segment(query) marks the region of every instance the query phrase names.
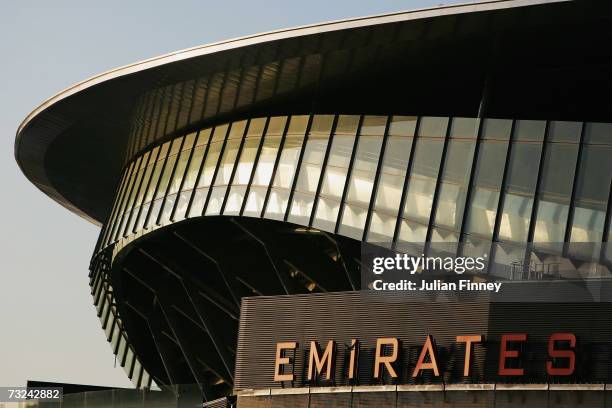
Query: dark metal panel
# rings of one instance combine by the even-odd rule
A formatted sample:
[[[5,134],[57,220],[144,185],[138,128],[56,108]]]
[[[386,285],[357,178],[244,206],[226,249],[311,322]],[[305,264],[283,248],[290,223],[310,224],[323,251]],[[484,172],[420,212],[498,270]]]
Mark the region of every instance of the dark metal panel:
[[[402,293],[383,293],[368,291],[284,296],[243,298],[235,371],[235,390],[250,389],[314,386],[351,385],[347,379],[348,361],[348,346],[354,337],[360,340],[357,384],[364,385],[370,384],[459,383],[465,382],[486,383],[513,382],[546,383],[550,381],[575,383],[606,382],[612,370],[609,358],[612,352],[612,327],[605,323],[612,309],[612,304],[490,303],[486,297],[464,302],[413,302]],[[549,335],[560,332],[574,332],[580,340],[576,348],[576,371],[575,376],[550,378],[546,375],[547,347]],[[517,377],[499,377],[498,372],[500,335],[508,333],[528,333],[528,339],[521,352],[525,376]],[[337,341],[333,382],[324,378],[311,382],[305,379],[310,341],[317,341],[321,346],[329,340]],[[374,380],[372,375],[376,337],[397,337],[400,341],[400,354],[395,367],[399,377],[396,381],[386,376],[381,380]],[[411,376],[426,335],[433,335],[442,377],[438,379],[426,375],[414,380]],[[295,381],[282,383],[273,381],[276,342],[297,341],[298,347],[285,373],[294,372]],[[473,348],[472,376],[468,379],[463,377],[463,349],[456,344],[455,335],[482,334],[486,338],[483,343]]]

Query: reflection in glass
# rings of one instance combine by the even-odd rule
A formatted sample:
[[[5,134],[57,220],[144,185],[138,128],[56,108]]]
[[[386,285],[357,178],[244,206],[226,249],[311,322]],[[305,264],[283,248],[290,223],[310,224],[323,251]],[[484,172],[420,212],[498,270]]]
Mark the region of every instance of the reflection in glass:
[[[223,214],[226,215],[235,215],[239,214],[246,191],[246,186],[250,181],[258,150],[260,145],[265,124],[265,119],[253,119],[249,124],[246,138],[236,165],[234,177],[232,181],[232,185]]]
[[[113,240],[113,236],[112,232],[116,224],[116,220],[124,199],[126,193],[127,187],[127,181],[130,177],[135,166],[136,161],[132,161],[134,162],[130,163],[124,173],[123,178],[120,185],[119,193],[115,200],[114,206],[108,221],[106,225],[104,226],[105,230],[105,235],[103,241],[103,246],[107,245]]]
[[[288,221],[298,224],[308,224],[314,201],[314,195],[316,191],[320,176],[324,157],[327,147],[334,118],[332,115],[315,115],[313,120],[299,171],[292,203],[289,212]]]
[[[499,196],[508,146],[508,141],[488,140],[483,140],[480,145],[473,183],[473,190],[468,208],[466,224],[466,232],[469,234],[476,234],[484,238],[491,238],[493,233],[497,211]]]
[[[297,163],[302,147],[309,119],[307,115],[291,117],[287,133],[274,177],[265,213],[266,218],[281,220],[283,219],[288,205],[289,193],[295,176]],[[252,215],[259,215],[262,207],[265,195],[265,191],[260,191],[254,190],[254,196],[252,200],[250,196],[245,210],[245,214]]]
[[[424,242],[426,236],[440,164],[442,151],[449,118],[425,117],[421,119],[416,142],[413,163],[407,188],[402,220],[398,240],[402,242]]]
[[[204,163],[192,202],[191,209],[190,207],[188,217],[200,216],[202,214],[208,193],[221,153],[225,140],[225,136],[227,135],[228,125],[216,126],[213,132]]]
[[[274,117],[270,119],[253,178],[244,210],[243,215],[252,216],[260,216],[263,206],[268,185],[269,185],[282,136],[287,119],[287,117]]]
[[[379,179],[367,240],[371,242],[388,243],[392,241],[399,210],[398,205],[400,201],[413,141],[413,137],[416,126],[417,118],[408,116],[395,116],[391,118],[388,136],[383,157],[383,162]]]
[[[364,230],[375,177],[381,151],[382,143],[387,121],[387,116],[365,116],[360,131],[346,197],[338,231],[340,234],[357,239],[362,239]]]
[[[239,121],[231,124],[229,133],[218,168],[212,191],[209,198],[205,212],[206,215],[216,215],[220,213],[233,172],[235,163],[243,138],[246,126],[246,121]]]
[[[144,156],[140,156],[137,160],[132,172],[128,181],[128,187],[126,190],[125,197],[121,206],[121,209],[117,216],[116,223],[113,229],[113,240],[117,240],[121,237],[123,232],[121,227],[124,226],[125,218],[126,218],[125,214],[129,211],[128,203],[133,200],[133,196],[135,193],[136,188],[135,185],[139,174],[141,174],[141,168],[145,165]]]
[[[372,209],[367,241],[390,243],[398,226],[399,242],[424,240],[432,216],[431,241],[456,241],[463,222],[465,227],[464,250],[480,250],[492,237],[496,219],[499,223],[499,238],[504,241],[525,242],[532,225],[535,243],[562,242],[568,233],[572,242],[601,242],[604,233],[612,173],[612,124],[551,121],[547,127],[544,121],[487,119],[482,122],[477,162],[473,163],[479,120],[471,118],[421,118],[417,138],[413,139],[418,118],[405,116],[364,116],[359,130],[359,116],[305,115],[289,117],[259,118],[222,125],[186,135],[153,147],[126,165],[108,221],[100,241],[101,248],[142,229],[146,225],[151,228],[184,218],[192,200],[189,216],[200,216],[208,199],[206,214],[240,215],[252,216],[283,220],[295,184],[288,220],[306,226],[311,219],[315,228],[332,232],[337,226],[339,234],[362,240],[370,205]],[[403,187],[406,183],[405,204],[398,221]],[[508,171],[500,203],[504,165]],[[442,151],[447,133],[449,138],[442,164]],[[386,126],[388,130],[384,153],[381,149]],[[414,162],[405,182],[412,150]],[[435,212],[431,214],[435,191],[438,191]],[[546,128],[548,132],[544,153],[542,149]],[[513,144],[507,157],[511,130]],[[311,120],[312,124],[305,144],[305,134]],[[469,179],[473,178],[468,204]],[[296,168],[303,150],[302,166]],[[579,158],[579,173],[573,175]],[[575,209],[569,208],[575,194]],[[585,145],[578,149],[582,134]],[[334,135],[329,138],[335,121]],[[538,175],[541,180],[536,194]],[[501,202],[501,214],[496,214]]]
[[[359,116],[352,116],[340,115],[338,120],[330,149],[329,155],[324,174],[321,181],[321,191],[313,223],[313,226],[320,229],[333,232],[335,227],[338,215],[340,203],[346,180],[350,160],[359,122]]]
[[[542,171],[540,191],[538,201],[533,242],[548,243],[563,242],[564,240],[573,180],[576,163],[578,148],[578,144],[560,143],[549,143],[546,149]]]
[[[189,161],[193,151],[193,145],[195,141],[195,134],[191,134],[186,137],[172,176],[172,180],[169,184],[164,205],[163,204],[162,212],[160,216],[160,224],[163,225],[170,221],[170,217],[174,208],[178,192],[185,177],[185,172]],[[185,144],[189,143],[186,149]]]
[[[197,178],[200,171],[211,133],[210,129],[200,131],[196,143],[189,166],[186,172],[184,181],[179,195],[179,199],[174,216],[174,220],[179,220],[185,218],[186,212],[193,193],[193,189],[197,181]]]
[[[537,180],[542,147],[541,143],[530,143],[514,142],[511,152],[504,198],[499,230],[499,239],[515,242],[527,242],[533,203],[533,197]]]
[[[578,172],[578,179],[575,206],[571,231],[571,242],[602,242],[605,217],[612,173],[612,146],[597,146],[587,145],[583,147],[580,168]]]
[[[158,224],[158,219],[164,198],[178,157],[178,153],[181,145],[182,139],[176,139],[171,142],[170,149],[158,182],[157,188],[154,194],[153,201],[149,209],[149,213],[145,225],[146,229],[152,226]]]
[[[475,138],[478,126],[477,120],[473,119],[469,121],[463,120],[457,124],[457,119],[452,119],[450,135],[451,139],[448,144],[440,182],[436,213],[434,217],[434,225],[438,227],[433,231],[431,240],[435,242],[440,241],[457,241],[463,216],[475,145]],[[465,139],[456,137],[466,137]]]

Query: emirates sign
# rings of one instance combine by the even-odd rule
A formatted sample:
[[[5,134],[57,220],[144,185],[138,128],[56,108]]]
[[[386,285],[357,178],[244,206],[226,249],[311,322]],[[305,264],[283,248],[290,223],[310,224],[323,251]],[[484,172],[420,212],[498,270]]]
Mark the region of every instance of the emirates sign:
[[[574,373],[576,360],[576,337],[574,333],[552,333],[548,339],[546,373],[551,376],[569,376]],[[525,369],[520,367],[520,344],[526,342],[529,337],[526,333],[501,334],[500,339],[498,363],[498,375],[503,376],[525,376]],[[334,373],[334,364],[337,352],[336,341],[330,339],[323,349],[316,341],[311,341],[308,353],[307,380],[323,379],[332,380]],[[397,362],[400,350],[399,338],[389,337],[377,338],[372,373],[373,379],[379,379],[386,373],[393,378],[398,378]],[[274,369],[274,382],[294,381],[293,366],[294,360],[291,356],[298,348],[298,342],[277,342]],[[444,374],[441,372],[434,338],[429,335],[424,339],[416,365],[411,370],[413,379],[428,371],[436,378]],[[484,336],[479,334],[456,336],[457,350],[463,350],[463,376],[470,376],[473,350],[484,342]],[[359,352],[359,339],[352,339],[347,369],[345,375],[348,380],[356,378]]]

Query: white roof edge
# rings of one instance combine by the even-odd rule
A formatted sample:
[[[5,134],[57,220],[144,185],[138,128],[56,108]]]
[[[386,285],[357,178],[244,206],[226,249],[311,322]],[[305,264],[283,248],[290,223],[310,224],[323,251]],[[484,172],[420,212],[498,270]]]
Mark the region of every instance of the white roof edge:
[[[276,30],[244,36],[180,50],[115,68],[101,73],[81,81],[61,91],[45,100],[27,115],[17,129],[17,137],[32,119],[48,107],[76,93],[103,82],[170,63],[227,50],[234,49],[267,42],[301,36],[361,27],[449,15],[463,14],[475,12],[495,10],[553,3],[568,2],[574,0],[487,0],[475,2],[462,3],[397,12],[318,23]]]

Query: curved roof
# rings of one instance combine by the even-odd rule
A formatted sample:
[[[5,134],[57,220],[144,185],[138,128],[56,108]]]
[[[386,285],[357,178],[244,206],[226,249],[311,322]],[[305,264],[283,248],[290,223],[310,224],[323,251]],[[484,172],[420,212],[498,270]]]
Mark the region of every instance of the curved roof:
[[[15,158],[26,177],[46,194],[70,210],[96,223],[103,222],[109,210],[122,167],[127,159],[145,146],[208,122],[234,115],[245,115],[255,111],[289,106],[298,110],[310,108],[308,100],[326,79],[333,85],[340,79],[373,76],[369,70],[374,57],[384,54],[388,45],[401,42],[403,49],[414,48],[420,57],[427,54],[419,42],[425,38],[432,44],[439,44],[439,38],[449,33],[449,24],[456,31],[459,16],[475,16],[461,25],[467,43],[477,30],[489,36],[485,27],[516,24],[517,14],[506,14],[491,24],[491,14],[529,6],[560,3],[564,0],[501,0],[447,6],[318,24],[248,36],[179,51],[114,69],[80,82],[48,99],[30,113],[17,130],[15,145]],[[442,22],[425,26],[419,22],[434,20]],[[342,70],[344,66],[356,66],[355,72]],[[343,60],[345,50],[351,50]]]

